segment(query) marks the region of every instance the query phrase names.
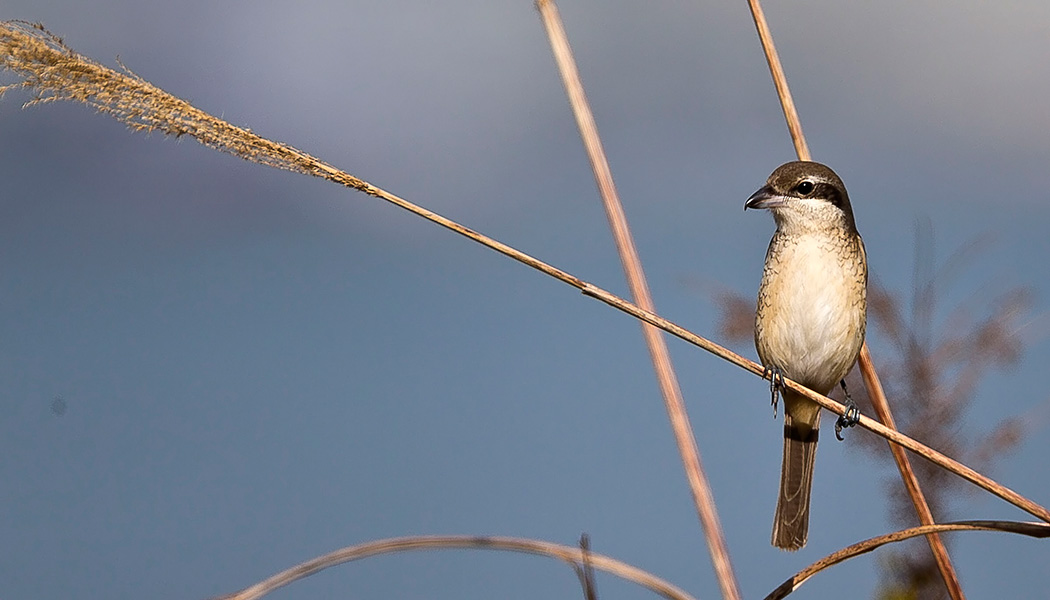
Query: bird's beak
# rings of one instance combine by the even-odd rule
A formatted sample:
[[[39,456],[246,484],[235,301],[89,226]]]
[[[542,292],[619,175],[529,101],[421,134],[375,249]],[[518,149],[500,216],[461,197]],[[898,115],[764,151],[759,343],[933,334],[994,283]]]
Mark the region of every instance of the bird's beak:
[[[784,205],[787,201],[786,197],[776,194],[771,187],[768,185],[763,187],[753,194],[745,203],[744,209],[766,209],[778,207]]]

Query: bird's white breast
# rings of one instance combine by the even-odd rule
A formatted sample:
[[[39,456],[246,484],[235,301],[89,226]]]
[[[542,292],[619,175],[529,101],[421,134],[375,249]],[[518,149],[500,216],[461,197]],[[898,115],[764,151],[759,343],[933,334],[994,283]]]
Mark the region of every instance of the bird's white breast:
[[[844,377],[855,361],[863,340],[865,319],[865,282],[862,250],[853,251],[840,235],[809,234],[791,237],[770,250],[759,298],[756,332],[756,346],[764,364],[780,367],[785,375],[821,393],[826,393]]]

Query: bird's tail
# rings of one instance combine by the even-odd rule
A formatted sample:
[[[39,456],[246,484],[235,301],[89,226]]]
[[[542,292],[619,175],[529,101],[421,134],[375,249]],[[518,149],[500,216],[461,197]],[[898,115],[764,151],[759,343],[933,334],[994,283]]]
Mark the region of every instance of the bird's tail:
[[[772,535],[772,544],[779,548],[793,551],[801,548],[807,543],[810,506],[810,496],[819,429],[819,406],[807,400],[803,401],[816,406],[816,411],[792,411],[792,400],[803,400],[786,396],[792,393],[788,390],[785,394],[785,414],[783,460],[779,494]]]

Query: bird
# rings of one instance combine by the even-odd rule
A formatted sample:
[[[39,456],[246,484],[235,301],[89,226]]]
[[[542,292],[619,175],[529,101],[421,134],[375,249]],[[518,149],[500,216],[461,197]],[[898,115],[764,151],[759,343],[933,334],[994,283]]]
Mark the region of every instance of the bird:
[[[772,535],[772,546],[791,551],[804,547],[808,537],[811,487],[819,429],[821,406],[777,383],[786,377],[825,396],[839,383],[846,392],[844,379],[857,360],[865,338],[867,294],[867,265],[865,248],[857,229],[847,191],[840,177],[830,168],[814,161],[794,161],[782,165],[772,172],[765,185],[748,198],[743,209],[769,209],[777,225],[766,254],[756,308],[755,345],[773,390],[774,417],[778,390],[784,398],[784,442],[780,485]],[[836,436],[841,425],[853,425],[859,413],[847,393],[847,415],[836,425]]]

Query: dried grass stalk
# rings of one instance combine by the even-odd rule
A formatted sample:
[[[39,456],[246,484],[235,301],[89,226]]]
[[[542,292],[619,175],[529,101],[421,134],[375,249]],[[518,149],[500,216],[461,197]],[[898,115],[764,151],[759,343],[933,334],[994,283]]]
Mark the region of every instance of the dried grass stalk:
[[[799,160],[807,161],[812,160],[784,72],[759,0],[748,0],[750,8],[792,139]],[[934,518],[908,458],[901,448],[890,443],[890,448],[921,524],[933,525]],[[896,430],[889,404],[884,394],[865,341],[858,362],[863,374],[868,393],[882,423],[892,430]],[[943,542],[934,531],[928,535],[927,539],[949,594],[953,600],[966,600],[953,564]]]
[[[387,201],[540,271],[579,290],[584,294],[665,331],[759,376],[765,371],[762,366],[676,324],[556,267],[370,184],[290,146],[269,140],[210,115],[171,95],[131,73],[118,73],[72,51],[40,25],[17,21],[0,22],[0,67],[21,76],[21,82],[0,88],[0,94],[18,88],[35,91],[36,95],[27,105],[63,100],[83,102],[126,123],[135,130],[158,131],[177,136],[190,135],[205,145],[259,163],[323,178]],[[915,440],[862,415],[859,426],[908,449],[1045,521],[1050,522],[1050,510]],[[839,415],[844,414],[845,406],[789,380],[784,380],[784,385]]]
[[[881,546],[936,532],[967,531],[987,531],[1011,533],[1037,538],[1050,538],[1050,525],[1042,523],[1003,521],[979,521],[973,520],[920,526],[890,533],[868,539],[835,552],[812,564],[787,580],[767,596],[765,600],[780,600],[799,588],[804,582],[821,571],[849,559],[872,551]]]
[[[622,562],[590,551],[557,544],[523,538],[503,537],[455,536],[415,536],[379,540],[344,548],[307,561],[233,594],[220,597],[213,600],[255,600],[277,589],[333,566],[378,555],[418,550],[443,549],[466,549],[507,551],[551,557],[565,561],[575,568],[581,563],[607,572],[638,584],[669,600],[695,600],[689,594],[668,582],[642,570]]]
[[[612,175],[569,43],[557,8],[553,0],[537,0],[536,4],[547,32],[594,175],[634,301],[645,310],[656,311],[637,250]],[[699,450],[666,342],[658,328],[642,322],[643,335],[648,348],[677,445],[723,597],[727,600],[738,600],[742,597],[735,574],[712,490],[703,468]]]

